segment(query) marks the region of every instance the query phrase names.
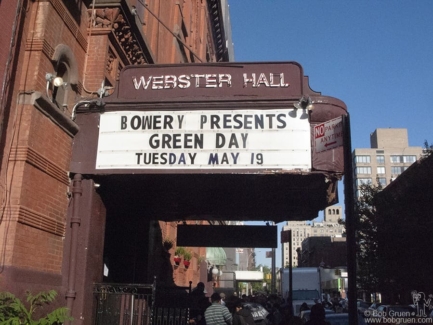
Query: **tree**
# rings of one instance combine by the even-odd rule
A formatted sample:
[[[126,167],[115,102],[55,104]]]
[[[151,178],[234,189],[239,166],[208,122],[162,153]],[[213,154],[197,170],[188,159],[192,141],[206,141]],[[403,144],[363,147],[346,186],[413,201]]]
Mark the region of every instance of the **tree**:
[[[425,140],[424,145],[424,147],[421,159],[424,159],[428,157],[433,154],[433,144],[429,144],[427,140]]]
[[[21,324],[32,325],[50,325],[61,324],[66,321],[73,319],[68,314],[68,309],[64,307],[58,308],[42,317],[37,320],[33,320],[34,313],[45,305],[48,305],[54,301],[57,295],[56,291],[52,290],[47,292],[41,292],[33,296],[30,292],[26,292],[27,302],[29,306],[28,310],[26,307],[21,301],[11,293],[7,292],[0,292],[0,325],[17,325]]]
[[[376,208],[376,194],[382,191],[382,187],[378,181],[376,186],[370,183],[360,185],[360,191],[361,195],[355,205],[355,214],[357,233],[357,261],[358,265],[357,278],[357,286],[360,291],[374,292],[378,291],[380,272],[380,262],[378,256],[378,227],[379,219]]]
[[[266,287],[269,288],[270,288],[271,282],[271,271],[269,267],[265,265],[260,264],[253,270],[257,271],[263,270],[264,277],[263,282],[253,282],[252,285],[251,283],[253,292],[262,291],[263,291],[263,283],[266,283]]]

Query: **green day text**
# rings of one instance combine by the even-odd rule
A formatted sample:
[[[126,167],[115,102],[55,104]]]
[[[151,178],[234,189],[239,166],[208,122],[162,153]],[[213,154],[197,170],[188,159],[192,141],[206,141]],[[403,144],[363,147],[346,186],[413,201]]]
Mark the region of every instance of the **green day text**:
[[[240,113],[201,114],[197,113],[185,114],[165,114],[161,111],[156,114],[131,115],[120,115],[120,130],[127,132],[137,132],[145,134],[145,143],[141,143],[142,150],[135,152],[135,164],[140,166],[161,165],[169,166],[178,165],[207,165],[211,166],[224,165],[262,165],[265,161],[264,153],[259,150],[248,150],[251,144],[249,132],[261,130],[265,131],[286,129],[290,117],[288,112],[262,111],[256,114],[249,111]]]

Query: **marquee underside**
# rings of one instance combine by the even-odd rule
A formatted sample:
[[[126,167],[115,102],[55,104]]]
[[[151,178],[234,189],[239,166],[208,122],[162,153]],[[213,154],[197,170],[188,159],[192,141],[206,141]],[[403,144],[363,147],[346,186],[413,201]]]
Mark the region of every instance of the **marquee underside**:
[[[259,221],[270,220],[278,222],[289,220],[310,220],[316,218],[319,211],[330,205],[337,203],[337,182],[331,182],[322,174],[299,175],[283,174],[276,175],[214,174],[180,174],[168,175],[154,174],[152,175],[113,175],[97,176],[96,180],[100,185],[97,191],[101,194],[107,208],[121,212],[127,210],[141,215],[146,218],[170,221],[195,220],[230,220]]]

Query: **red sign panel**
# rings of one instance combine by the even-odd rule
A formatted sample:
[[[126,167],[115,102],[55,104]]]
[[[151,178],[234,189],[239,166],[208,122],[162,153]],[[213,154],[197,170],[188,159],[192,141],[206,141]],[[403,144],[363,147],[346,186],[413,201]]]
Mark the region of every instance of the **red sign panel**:
[[[327,150],[331,149],[336,148],[343,145],[343,132],[342,119],[343,118],[339,117],[320,124],[314,127],[314,137],[316,152],[318,153]]]

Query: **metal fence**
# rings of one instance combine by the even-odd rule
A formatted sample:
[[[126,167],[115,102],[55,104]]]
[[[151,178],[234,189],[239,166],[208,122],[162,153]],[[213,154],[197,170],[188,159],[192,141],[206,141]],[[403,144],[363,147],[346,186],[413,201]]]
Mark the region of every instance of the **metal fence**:
[[[124,284],[102,283],[94,284],[94,294],[96,302],[95,325],[185,325],[189,323],[189,315],[190,307],[188,295],[191,291],[191,283],[189,287],[165,286],[157,286],[155,279],[153,284]]]

